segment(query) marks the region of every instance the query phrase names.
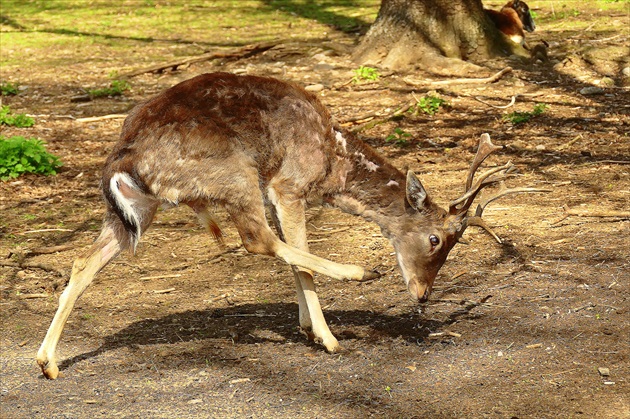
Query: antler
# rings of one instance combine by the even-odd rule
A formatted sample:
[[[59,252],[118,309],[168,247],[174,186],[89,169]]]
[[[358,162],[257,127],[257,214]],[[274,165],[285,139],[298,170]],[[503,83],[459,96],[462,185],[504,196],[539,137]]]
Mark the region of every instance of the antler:
[[[506,163],[505,165],[493,168],[480,175],[478,180],[473,185],[473,181],[476,171],[484,160],[492,153],[502,147],[493,145],[488,134],[484,133],[481,137],[477,152],[469,170],[466,182],[466,190],[464,194],[449,204],[449,213],[455,215],[465,215],[472,204],[477,195],[483,188],[500,183],[500,188],[496,193],[479,203],[475,211],[475,215],[466,217],[465,226],[471,226],[472,225],[481,227],[494,237],[499,244],[503,242],[494,231],[485,222],[482,218],[483,211],[488,204],[508,194],[538,192],[549,192],[552,190],[527,187],[507,188],[504,183],[505,179],[514,175],[515,168],[511,162]],[[463,202],[463,205],[457,206]]]
[[[470,167],[466,181],[466,185],[465,193],[459,198],[453,201],[449,205],[449,213],[453,215],[458,214],[465,214],[472,204],[477,194],[484,188],[494,184],[506,178],[508,174],[514,166],[509,162],[502,166],[491,169],[482,174],[473,187],[473,181],[476,171],[486,158],[495,151],[503,147],[492,144],[489,134],[485,133],[481,137],[476,155]],[[505,172],[497,177],[488,179],[491,176],[501,171]],[[457,206],[463,202],[465,203],[460,207]]]

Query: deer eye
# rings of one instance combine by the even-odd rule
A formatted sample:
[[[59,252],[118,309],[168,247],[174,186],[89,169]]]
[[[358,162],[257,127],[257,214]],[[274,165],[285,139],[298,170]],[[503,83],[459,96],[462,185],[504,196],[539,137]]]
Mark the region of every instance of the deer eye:
[[[434,247],[440,244],[440,239],[435,235],[430,235],[429,238],[429,240],[432,246]]]

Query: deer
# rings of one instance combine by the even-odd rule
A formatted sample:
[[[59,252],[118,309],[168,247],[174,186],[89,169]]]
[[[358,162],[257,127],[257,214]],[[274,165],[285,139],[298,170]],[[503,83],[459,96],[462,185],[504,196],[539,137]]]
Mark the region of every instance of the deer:
[[[296,84],[272,78],[226,73],[208,73],[181,82],[131,110],[124,122],[119,140],[105,161],[101,185],[106,209],[100,233],[89,249],[74,261],[69,281],[59,300],[59,305],[36,357],[45,378],[54,379],[60,375],[55,353],[64,326],[76,302],[100,270],[126,249],[134,253],[142,235],[149,227],[159,207],[189,206],[196,214],[199,221],[220,244],[224,238],[216,216],[210,209],[217,205],[224,208],[248,252],[276,258],[291,266],[296,286],[300,327],[307,337],[333,354],[341,348],[324,319],[313,279],[314,272],[339,280],[363,281],[378,278],[381,273],[357,265],[334,262],[309,253],[304,209],[311,204],[329,205],[377,224],[393,246],[403,279],[413,298],[419,302],[427,302],[435,279],[448,254],[469,225],[478,225],[492,231],[481,218],[485,205],[501,196],[511,193],[537,191],[532,188],[506,188],[503,181],[515,175],[512,162],[489,169],[474,180],[475,172],[488,155],[500,149],[484,133],[469,171],[463,195],[450,203],[448,211],[435,204],[413,171],[401,172],[354,134],[340,127],[319,99]],[[467,214],[478,193],[486,187],[502,184],[499,193],[479,204],[474,215]]]
[[[523,0],[511,0],[502,7],[500,11],[488,9],[484,9],[487,15],[497,28],[501,32],[513,42],[520,45],[529,51],[529,47],[525,41],[525,31],[532,33],[536,28],[535,24],[528,5]]]

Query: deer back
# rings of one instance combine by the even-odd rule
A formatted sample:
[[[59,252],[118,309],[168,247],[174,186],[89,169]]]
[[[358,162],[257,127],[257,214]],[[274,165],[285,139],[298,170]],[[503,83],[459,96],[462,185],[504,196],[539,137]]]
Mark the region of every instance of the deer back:
[[[296,190],[324,192],[320,186],[330,189],[340,188],[342,179],[330,180],[330,174],[342,172],[337,156],[340,152],[329,112],[314,96],[294,85],[274,79],[251,76],[238,76],[226,73],[213,73],[201,75],[181,83],[133,109],[123,126],[120,140],[106,161],[103,177],[103,187],[106,198],[111,195],[111,179],[118,173],[124,173],[140,191],[163,203],[179,204],[199,200],[237,203],[241,195],[250,193],[252,185],[243,184],[242,173],[245,168],[257,170],[262,187],[281,172]]]

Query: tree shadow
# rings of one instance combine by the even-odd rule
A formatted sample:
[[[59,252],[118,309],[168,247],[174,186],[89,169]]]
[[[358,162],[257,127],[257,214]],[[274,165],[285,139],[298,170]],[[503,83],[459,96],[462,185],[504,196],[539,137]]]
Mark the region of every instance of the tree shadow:
[[[293,0],[263,0],[263,2],[269,9],[285,13],[289,13],[327,25],[337,30],[347,33],[366,32],[371,23],[365,21],[356,16],[348,16],[334,12],[334,8],[342,6],[346,8],[364,6],[361,2],[356,0],[334,1],[322,1],[308,0],[305,2],[301,2]]]

